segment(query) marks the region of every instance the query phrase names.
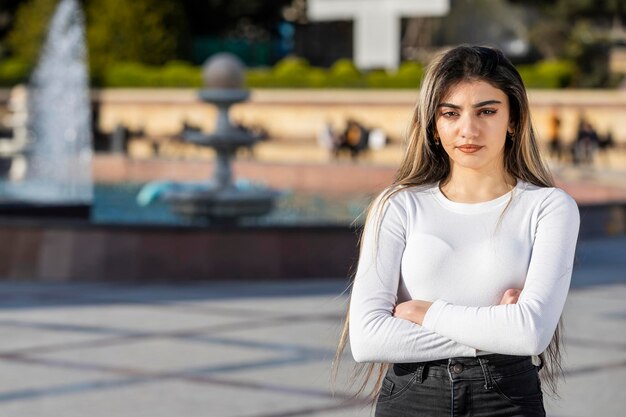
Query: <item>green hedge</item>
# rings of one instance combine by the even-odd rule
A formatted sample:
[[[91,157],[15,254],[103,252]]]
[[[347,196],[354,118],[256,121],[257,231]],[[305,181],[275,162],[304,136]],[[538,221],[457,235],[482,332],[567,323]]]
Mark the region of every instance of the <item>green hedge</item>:
[[[419,63],[407,61],[401,64],[397,71],[376,70],[365,73],[360,72],[349,59],[341,59],[327,70],[310,66],[307,61],[301,58],[285,58],[273,68],[248,70],[246,76],[246,85],[251,88],[368,88],[413,89],[418,88],[423,77],[424,69]],[[520,65],[518,68],[527,88],[545,89],[571,87],[575,79],[577,68],[573,62],[562,60],[544,60],[532,65]]]
[[[310,66],[308,62],[301,58],[289,57],[280,61],[272,68],[250,69],[246,72],[246,85],[251,88],[417,88],[422,80],[423,69],[420,64],[412,62],[404,62],[397,71],[389,72],[381,70],[364,73],[358,70],[352,61],[347,59],[341,59],[337,61],[328,69]]]
[[[531,65],[521,65],[517,67],[527,88],[549,89],[552,88],[562,88],[571,86],[574,80],[576,73],[576,67],[574,63],[570,61],[560,60],[543,60]]]
[[[350,59],[340,59],[328,69],[310,66],[304,58],[289,57],[280,61],[272,68],[251,68],[246,71],[246,85],[250,88],[369,88],[392,89],[418,89],[423,76],[423,66],[414,62],[403,62],[397,71],[374,70],[364,73],[358,70]],[[200,88],[202,84],[201,68],[182,61],[171,61],[162,66],[150,66],[134,62],[121,62],[113,64],[103,71],[100,81],[103,87],[165,87]],[[561,88],[571,86],[576,78],[576,67],[572,62],[560,60],[544,60],[532,65],[522,65],[518,68],[527,88]],[[30,70],[29,64],[19,59],[12,58],[0,61],[0,86],[10,86],[27,80]]]
[[[16,58],[11,58],[9,59],[0,60],[0,86],[7,87],[26,82],[31,70],[30,66],[26,61]]]
[[[113,64],[108,69],[104,71],[102,81],[104,87],[192,87],[197,88],[202,86],[201,68],[179,61],[172,61],[161,67],[149,66],[143,64],[130,62]]]

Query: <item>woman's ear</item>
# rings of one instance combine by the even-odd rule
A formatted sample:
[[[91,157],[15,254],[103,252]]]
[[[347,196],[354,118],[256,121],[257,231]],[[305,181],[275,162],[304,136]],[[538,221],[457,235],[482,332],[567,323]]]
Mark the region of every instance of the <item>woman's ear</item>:
[[[514,136],[516,131],[515,126],[512,124],[510,124],[507,130],[507,132],[510,134],[508,135]]]

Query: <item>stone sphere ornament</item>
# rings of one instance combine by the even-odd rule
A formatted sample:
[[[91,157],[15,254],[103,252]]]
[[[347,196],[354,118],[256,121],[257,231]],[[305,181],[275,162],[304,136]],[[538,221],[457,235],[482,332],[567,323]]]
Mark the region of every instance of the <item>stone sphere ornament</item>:
[[[236,56],[230,53],[219,53],[212,56],[203,64],[202,75],[205,88],[218,89],[243,89],[245,85],[245,67],[242,61]]]

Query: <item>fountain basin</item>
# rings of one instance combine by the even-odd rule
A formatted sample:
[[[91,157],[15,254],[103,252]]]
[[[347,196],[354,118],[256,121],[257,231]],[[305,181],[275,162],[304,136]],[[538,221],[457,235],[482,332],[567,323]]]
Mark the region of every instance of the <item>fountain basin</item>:
[[[208,146],[218,150],[220,149],[229,150],[240,147],[249,147],[260,140],[255,136],[251,136],[251,134],[242,130],[236,129],[232,129],[226,132],[219,132],[207,134],[194,131],[185,132],[182,137],[188,141],[198,145]]]
[[[166,193],[163,198],[171,205],[174,211],[185,216],[196,217],[206,217],[215,221],[234,222],[238,217],[259,216],[266,214],[274,208],[274,201],[281,193],[273,191],[260,189],[240,190],[233,187],[223,189],[210,189],[203,191],[195,191],[191,192],[179,191]]]

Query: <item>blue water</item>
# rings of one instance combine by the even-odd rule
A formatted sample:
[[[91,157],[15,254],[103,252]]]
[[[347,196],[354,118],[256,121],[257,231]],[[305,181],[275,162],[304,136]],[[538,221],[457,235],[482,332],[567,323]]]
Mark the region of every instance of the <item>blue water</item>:
[[[369,203],[372,197],[366,195],[354,197],[338,198],[332,198],[320,195],[285,192],[277,201],[274,211],[264,216],[253,218],[242,218],[240,224],[244,226],[302,226],[350,225],[357,219],[357,224],[362,223],[361,213]],[[144,184],[126,184],[97,184],[94,189],[94,198],[92,208],[92,222],[98,224],[139,225],[184,226],[209,226],[209,221],[205,219],[190,219],[176,214],[171,211],[169,205],[163,201],[157,201],[144,208],[137,204],[136,197]]]

